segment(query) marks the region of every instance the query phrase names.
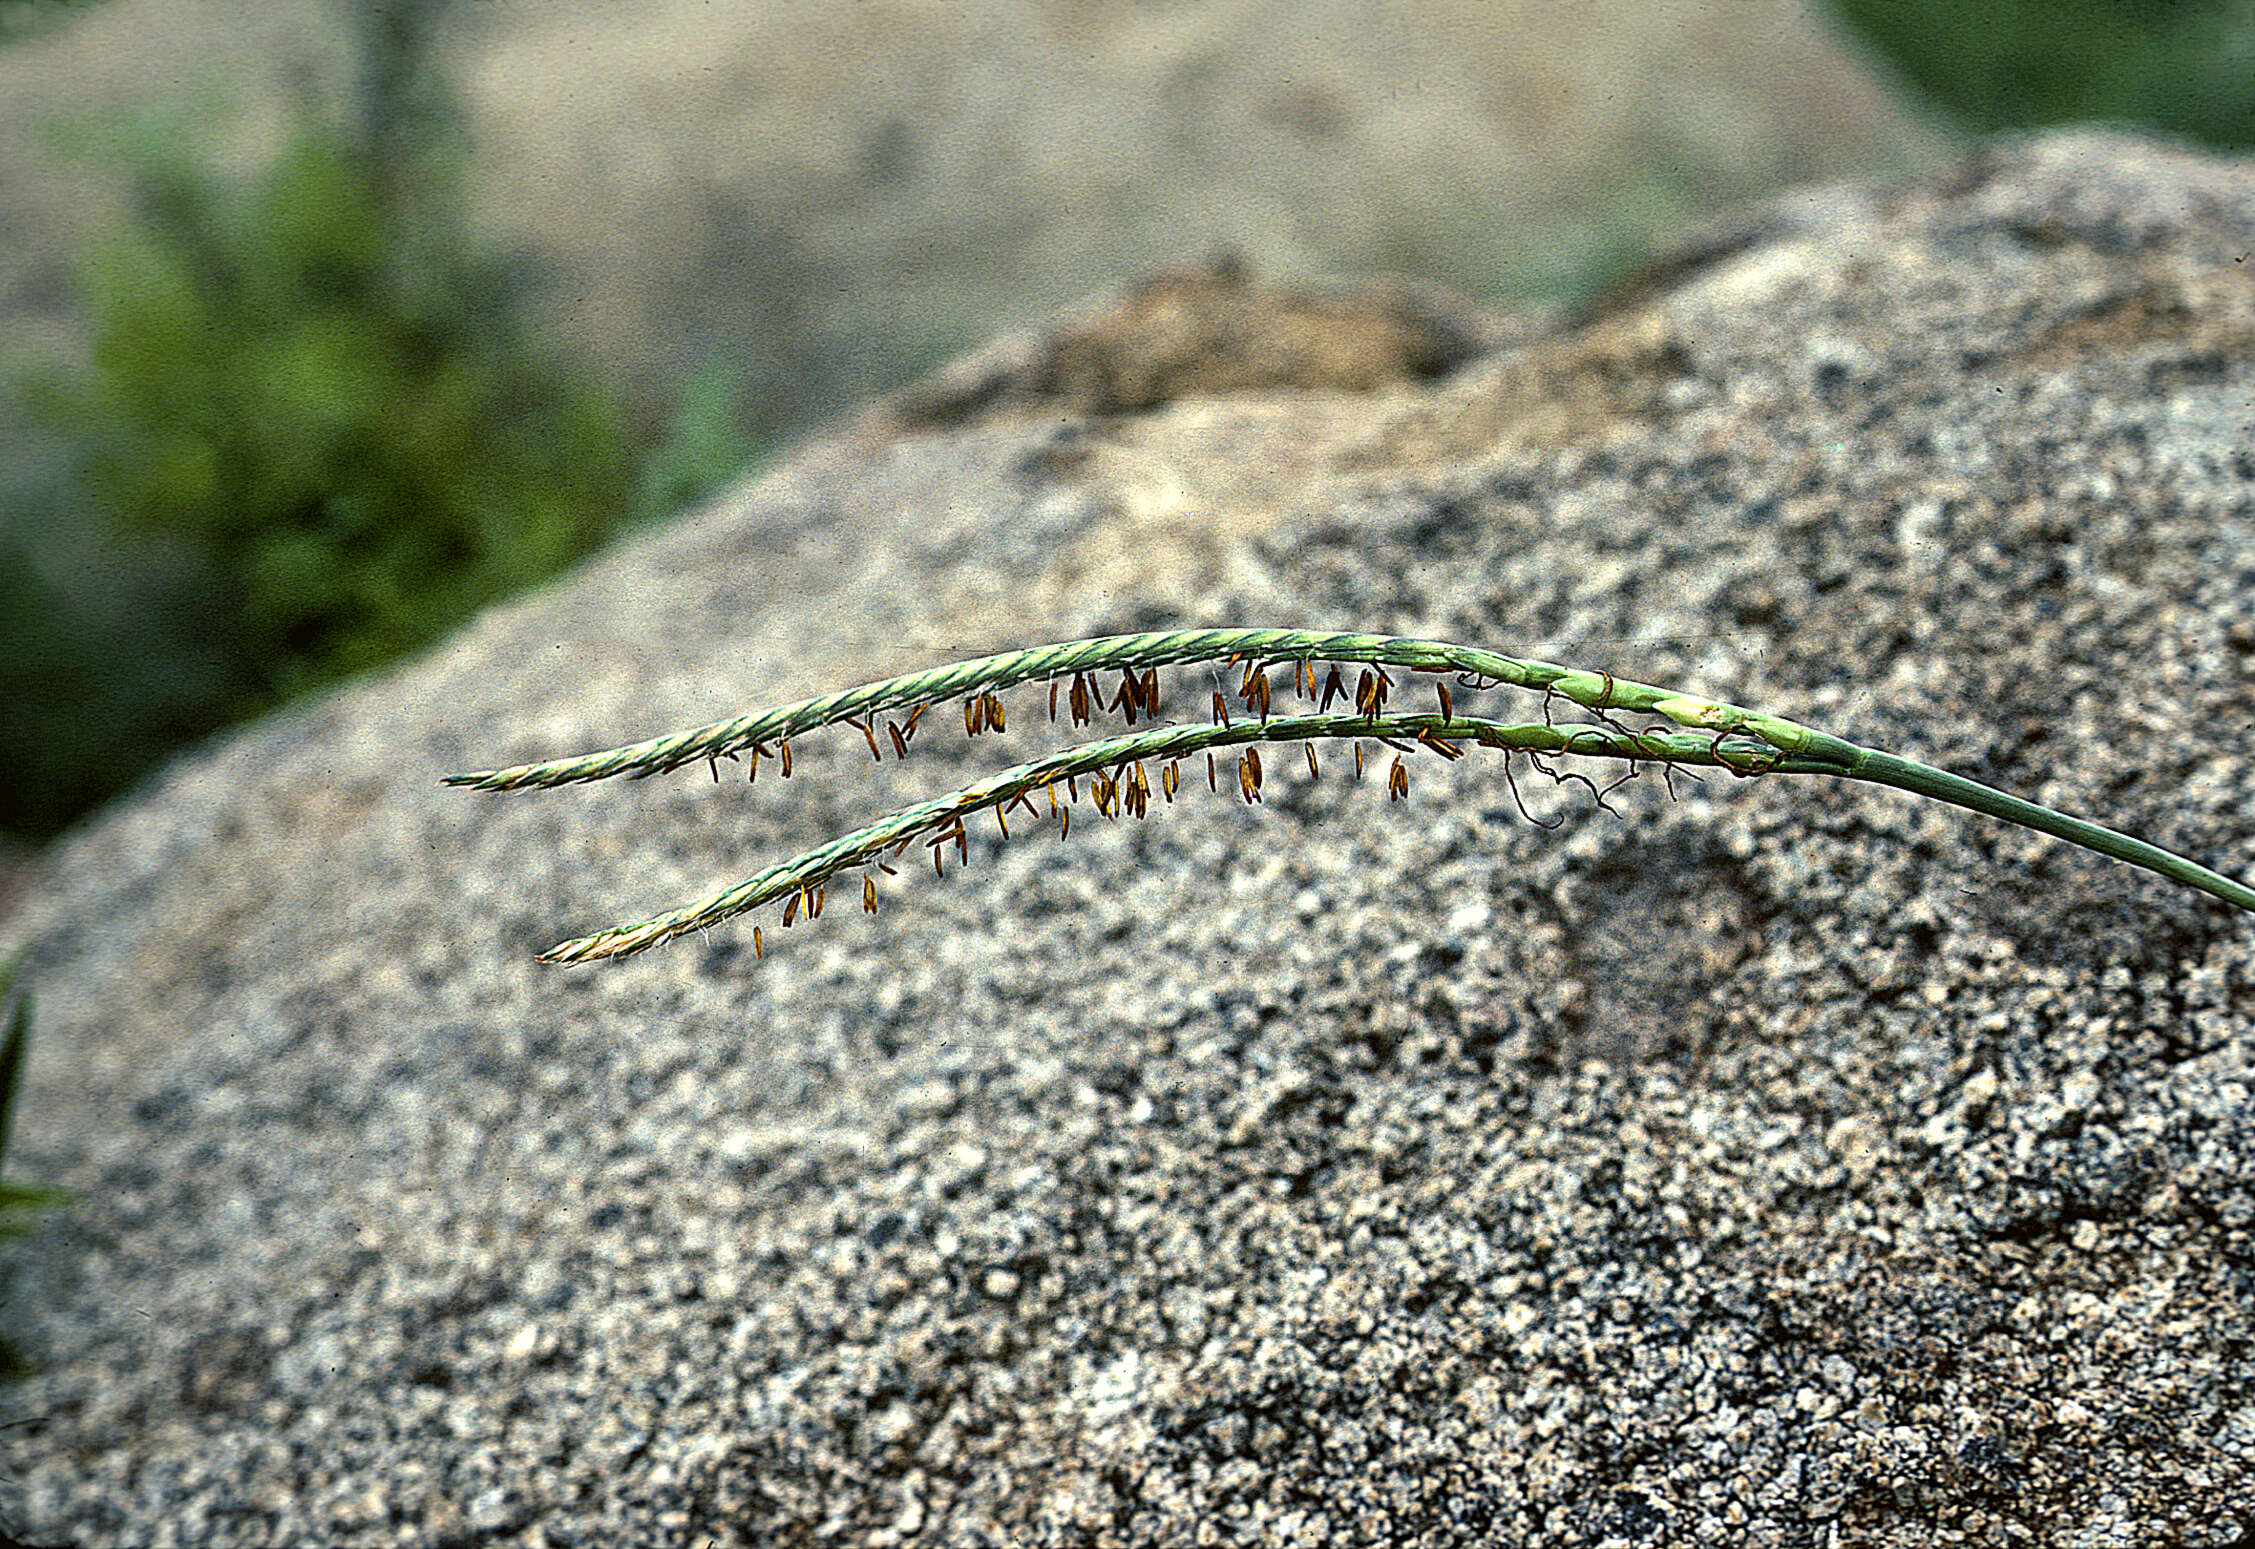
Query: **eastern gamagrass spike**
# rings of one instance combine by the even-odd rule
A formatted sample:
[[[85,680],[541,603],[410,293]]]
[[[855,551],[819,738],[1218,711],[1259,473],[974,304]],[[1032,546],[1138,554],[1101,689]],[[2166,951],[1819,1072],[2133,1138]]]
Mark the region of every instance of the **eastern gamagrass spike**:
[[[1161,763],[1161,791],[1171,801],[1180,759],[1204,753],[1211,785],[1215,750],[1238,749],[1238,789],[1248,802],[1260,799],[1259,743],[1300,742],[1316,741],[1354,739],[1358,772],[1365,739],[1454,759],[1467,743],[1531,756],[1565,755],[1727,769],[1739,775],[1828,775],[1885,785],[1959,805],[2149,869],[2253,913],[2255,889],[2148,843],[1928,766],[1738,706],[1592,672],[1437,641],[1320,631],[1231,629],[1113,636],[1010,652],[905,676],[581,758],[448,777],[446,783],[499,791],[653,773],[750,748],[756,760],[774,744],[788,773],[788,738],[849,721],[879,753],[872,718],[890,709],[910,710],[907,726],[887,725],[893,748],[903,754],[921,709],[938,699],[963,696],[970,733],[1005,728],[998,689],[1044,679],[1071,679],[1069,707],[1076,726],[1105,704],[1092,674],[1119,671],[1122,688],[1110,706],[1129,720],[1158,709],[1156,667],[1227,662],[1247,669],[1239,695],[1250,715],[1232,722],[1224,693],[1214,693],[1214,724],[1155,726],[1059,752],[894,814],[775,866],[725,891],[647,921],[563,943],[541,957],[569,963],[625,956],[782,898],[785,923],[818,913],[827,881],[858,866],[892,871],[885,858],[923,837],[942,866],[947,844],[968,856],[965,816],[990,809],[1007,830],[1007,811],[1046,791],[1051,812],[1069,829],[1071,808],[1055,799],[1060,782],[1077,798],[1079,777],[1088,776],[1104,817],[1148,810],[1145,761]],[[1467,686],[1528,688],[1592,710],[1600,724],[1510,723],[1454,713],[1447,677]],[[1366,664],[1360,683],[1350,691],[1333,667],[1315,715],[1273,716],[1263,664],[1295,664],[1291,687],[1319,698],[1313,662]],[[1386,712],[1387,667],[1440,674],[1438,715]],[[1635,730],[1615,718],[1621,712],[1660,715],[1689,730]],[[1390,797],[1407,793],[1407,770],[1398,756],[1387,775]],[[1351,700],[1355,713],[1327,713],[1334,694]],[[865,876],[864,907],[875,909],[876,885]]]

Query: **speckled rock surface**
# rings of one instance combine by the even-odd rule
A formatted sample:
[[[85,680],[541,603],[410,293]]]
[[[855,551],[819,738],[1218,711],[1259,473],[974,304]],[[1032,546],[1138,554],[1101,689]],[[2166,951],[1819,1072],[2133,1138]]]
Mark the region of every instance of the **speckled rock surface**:
[[[714,786],[695,776],[498,798],[435,789],[440,771],[578,750],[1007,643],[1184,621],[1336,625],[1467,637],[1757,704],[2117,823],[2241,875],[2255,870],[2255,174],[2106,138],[2062,138],[1995,152],[1935,185],[1809,195],[1605,317],[1479,359],[1435,386],[1185,400],[1125,418],[1000,420],[923,436],[846,436],[377,682],[193,757],[58,852],[21,912],[42,1019],[15,1168],[89,1193],[14,1275],[47,1374],[6,1394],[0,1508],[22,1537],[87,1545],[2238,1544],[2255,1528],[2255,925],[2133,870],[1884,791],[1777,781],[1633,782],[1603,812],[1522,770],[1523,821],[1493,759],[1419,769],[1413,799],[1278,776],[1257,809],[1204,796],[1142,822],[976,842],[967,869],[894,885],[882,916],[719,931],[607,971],[538,968],[540,945],[701,891],[1007,753],[945,733],[874,769],[854,736],[804,741],[793,780]]]

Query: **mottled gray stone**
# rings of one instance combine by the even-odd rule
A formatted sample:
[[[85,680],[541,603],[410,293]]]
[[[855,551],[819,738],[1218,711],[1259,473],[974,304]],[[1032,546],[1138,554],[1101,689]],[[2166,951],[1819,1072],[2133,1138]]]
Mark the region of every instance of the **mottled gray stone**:
[[[1025,417],[841,437],[381,679],[189,757],[56,852],[21,915],[43,1018],[17,1167],[89,1193],[20,1266],[18,1308],[49,1369],[9,1395],[0,1494],[20,1534],[87,1544],[2234,1544],[2255,1526],[2255,927],[2145,874],[1886,791],[1782,781],[1633,782],[1608,800],[1519,774],[1531,828],[1490,760],[1420,768],[1412,801],[1280,776],[1253,810],[1203,795],[1138,824],[978,841],[963,873],[896,883],[876,921],[839,909],[751,954],[741,925],[599,972],[541,969],[530,953],[560,936],[676,901],[1006,754],[941,730],[906,765],[871,768],[856,737],[805,740],[795,779],[716,787],[694,776],[499,798],[436,789],[439,772],[592,747],[965,652],[1164,622],[1300,622],[1468,637],[1757,704],[2117,823],[2243,875],[2255,869],[2254,179],[2244,167],[2103,137],[2000,148],[1941,182],[1788,201],[1600,317],[1542,331],[1431,386],[1185,400],[1128,418]]]

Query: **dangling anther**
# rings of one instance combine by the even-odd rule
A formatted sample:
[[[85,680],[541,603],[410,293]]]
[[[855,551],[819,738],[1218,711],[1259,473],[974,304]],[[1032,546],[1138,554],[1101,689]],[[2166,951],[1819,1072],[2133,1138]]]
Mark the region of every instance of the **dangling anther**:
[[[1464,751],[1461,746],[1438,735],[1429,728],[1421,728],[1417,735],[1418,741],[1428,749],[1451,761],[1462,757]]]

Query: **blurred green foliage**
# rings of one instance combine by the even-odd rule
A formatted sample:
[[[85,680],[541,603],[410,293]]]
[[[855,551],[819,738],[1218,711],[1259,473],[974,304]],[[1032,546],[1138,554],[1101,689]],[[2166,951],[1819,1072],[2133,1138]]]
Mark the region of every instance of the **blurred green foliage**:
[[[103,131],[92,149],[130,174],[132,219],[82,256],[77,297],[91,343],[85,360],[24,375],[17,413],[30,421],[0,488],[0,695],[16,725],[0,755],[0,830],[43,837],[121,787],[167,745],[428,644],[484,604],[558,573],[624,525],[676,512],[741,472],[756,450],[737,427],[734,376],[717,363],[693,381],[667,426],[637,431],[613,390],[537,344],[519,319],[523,274],[470,239],[457,205],[464,159],[441,114],[415,106],[402,78],[373,95],[383,109],[356,126],[305,120],[261,171],[225,175],[177,114]]]
[[[135,181],[135,221],[88,253],[78,280],[93,347],[85,370],[52,373],[33,386],[34,411],[76,443],[85,487],[108,514],[186,543],[231,590],[229,654],[251,671],[262,697],[281,697],[363,669],[427,642],[482,603],[551,574],[586,552],[632,508],[626,434],[610,402],[539,357],[511,327],[504,268],[478,255],[426,206],[403,210],[343,133],[304,126],[265,171],[238,185],[211,173],[167,126],[144,123],[123,144]]]
[[[93,7],[100,0],[0,0],[0,44],[32,38],[75,19],[81,13]]]
[[[2243,0],[1828,0],[1833,13],[1878,56],[1970,130],[1988,132],[2094,120],[2150,129],[2224,150],[2255,147],[2255,7]]]
[[[32,1008],[29,991],[13,994],[21,950],[0,965],[0,1014],[4,1014],[5,1033],[0,1033],[0,1161],[4,1159],[12,1131],[13,1116],[27,1054]],[[0,1178],[0,1241],[29,1237],[37,1228],[40,1215],[75,1203],[76,1195],[67,1191]],[[0,1380],[11,1380],[29,1374],[29,1361],[13,1342],[0,1335]]]

